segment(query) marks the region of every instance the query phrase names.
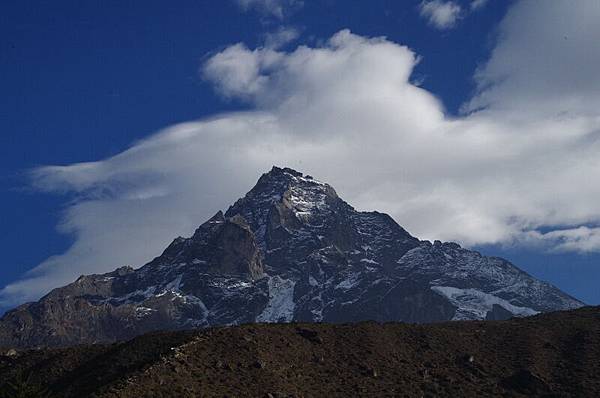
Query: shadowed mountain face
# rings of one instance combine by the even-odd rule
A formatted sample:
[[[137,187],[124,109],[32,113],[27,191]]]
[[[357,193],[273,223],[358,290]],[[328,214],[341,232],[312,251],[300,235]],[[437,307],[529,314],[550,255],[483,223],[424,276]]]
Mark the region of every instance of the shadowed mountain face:
[[[339,198],[332,187],[291,169],[275,167],[260,178],[255,187],[224,213],[219,212],[197,229],[191,238],[176,238],[161,255],[139,269],[124,267],[108,274],[83,276],[70,285],[54,290],[38,302],[25,304],[6,314],[0,322],[0,346],[31,347],[115,341],[158,329],[174,330],[255,322],[350,322],[366,320],[421,322],[478,319],[500,319],[579,307],[583,304],[550,285],[535,279],[503,259],[486,257],[452,243],[421,241],[409,234],[388,215],[376,212],[359,212]]]

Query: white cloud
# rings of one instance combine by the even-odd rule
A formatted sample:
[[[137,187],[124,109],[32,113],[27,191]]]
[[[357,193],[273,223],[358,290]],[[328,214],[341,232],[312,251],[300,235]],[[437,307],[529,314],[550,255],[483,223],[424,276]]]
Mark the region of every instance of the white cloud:
[[[471,10],[476,11],[474,10],[479,10],[483,8],[487,5],[488,1],[489,0],[472,0],[470,4],[470,6]]]
[[[296,40],[301,35],[298,29],[291,27],[282,27],[284,26],[278,28],[278,30],[271,32],[265,34],[264,46],[268,48],[274,49],[278,49]]]
[[[600,62],[600,47],[598,43],[600,36],[600,25],[597,20],[600,13],[600,3],[596,0],[581,0],[576,3],[565,1],[554,1],[541,7],[539,2],[529,0],[518,2],[509,10],[500,27],[499,40],[488,63],[476,74],[480,92],[470,103],[467,109],[491,106],[498,110],[506,110],[515,115],[525,116],[533,112],[565,118],[582,114],[598,115],[600,92],[600,80],[597,75]]]
[[[266,16],[274,17],[279,19],[283,19],[291,13],[301,8],[304,4],[302,0],[237,0],[238,5],[245,11],[252,9],[256,10]]]
[[[434,0],[425,0],[420,3],[419,7],[420,15],[426,19],[430,25],[438,29],[443,30],[453,28],[460,17],[462,9],[460,5],[452,1]]]
[[[267,77],[259,74],[262,74],[278,63],[282,55],[274,50],[269,48],[261,48],[251,51],[242,43],[239,43],[230,47],[210,58],[204,66],[202,73],[204,78],[215,82],[216,90],[220,92],[224,97],[229,98],[239,97],[250,98],[263,91],[263,87],[267,82]]]
[[[568,229],[560,229],[545,233],[541,233],[538,231],[531,231],[523,238],[533,244],[548,243],[552,245],[553,251],[572,251],[584,253],[591,252],[597,252],[600,247],[600,228],[590,228],[586,226],[580,226],[580,227]]]
[[[245,193],[262,173],[274,164],[293,167],[333,184],[341,196],[360,209],[386,211],[411,232],[421,238],[459,241],[465,245],[524,242],[558,250],[599,251],[600,198],[600,91],[595,70],[587,64],[600,60],[597,46],[591,46],[600,12],[593,1],[579,3],[585,12],[573,11],[573,2],[550,2],[542,10],[528,2],[517,3],[501,24],[501,38],[490,59],[478,72],[479,91],[465,109],[484,109],[456,118],[447,117],[435,96],[411,83],[410,77],[418,58],[410,49],[382,38],[369,39],[341,31],[320,47],[300,46],[291,53],[265,47],[252,50],[238,43],[209,58],[203,69],[204,76],[223,96],[245,100],[253,110],[173,126],[135,145],[117,156],[95,162],[39,169],[34,176],[38,189],[76,192],[80,198],[68,208],[61,230],[73,234],[77,241],[66,253],[49,259],[24,278],[1,292],[5,304],[35,298],[50,288],[73,280],[79,274],[108,271],[123,265],[137,266],[154,257],[177,235],[190,235],[198,224]],[[549,35],[548,25],[561,32]],[[560,14],[561,23],[550,23]]]

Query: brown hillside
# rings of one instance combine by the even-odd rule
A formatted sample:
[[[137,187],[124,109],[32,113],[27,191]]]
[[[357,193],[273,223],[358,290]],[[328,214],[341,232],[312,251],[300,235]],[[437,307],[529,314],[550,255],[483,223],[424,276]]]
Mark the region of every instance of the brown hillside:
[[[139,397],[254,396],[258,397],[373,396],[421,397],[426,396],[501,396],[600,397],[600,307],[587,307],[575,311],[551,313],[529,318],[504,321],[451,322],[425,325],[391,323],[327,324],[255,324],[197,331],[148,334],[124,343],[84,346],[62,349],[29,351],[0,357],[0,389],[8,395],[27,384],[30,389],[46,390],[56,396]]]

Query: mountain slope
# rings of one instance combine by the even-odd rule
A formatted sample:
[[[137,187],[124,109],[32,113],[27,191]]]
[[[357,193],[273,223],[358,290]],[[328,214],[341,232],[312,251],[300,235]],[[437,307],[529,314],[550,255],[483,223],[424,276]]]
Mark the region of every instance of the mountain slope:
[[[173,330],[254,322],[346,322],[363,320],[425,322],[472,319],[500,319],[579,307],[583,304],[550,285],[535,279],[503,259],[483,256],[453,243],[418,241],[386,214],[375,212],[358,212],[338,196],[332,187],[291,169],[275,167],[260,178],[255,187],[224,213],[219,212],[196,230],[192,238],[176,238],[163,254],[137,270],[125,266],[109,274],[83,276],[73,283],[53,291],[36,303],[25,304],[6,314],[0,322],[0,345],[21,347],[45,345],[50,346],[113,341],[160,329]]]
[[[300,324],[248,325],[180,332],[154,333],[111,345],[93,345],[59,349],[31,350],[0,357],[0,395],[16,396],[8,383],[25,380],[30,388],[46,389],[60,397],[224,397],[307,397],[392,396],[415,397],[598,397],[600,391],[600,307],[587,307],[581,309],[502,321],[450,322],[424,325],[368,322],[338,325],[324,324]]]

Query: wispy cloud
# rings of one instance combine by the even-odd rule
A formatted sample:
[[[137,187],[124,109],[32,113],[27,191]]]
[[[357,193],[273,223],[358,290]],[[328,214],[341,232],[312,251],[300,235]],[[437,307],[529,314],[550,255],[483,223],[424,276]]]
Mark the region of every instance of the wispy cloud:
[[[474,11],[477,10],[479,10],[483,8],[487,5],[488,1],[489,0],[472,0],[470,4],[470,9]]]
[[[463,9],[460,4],[453,1],[439,0],[423,0],[419,5],[419,11],[421,16],[427,20],[428,24],[434,28],[441,30],[448,30],[456,27],[459,21],[467,17],[472,13],[483,9],[487,4],[489,0],[472,0],[467,8]]]
[[[270,32],[264,34],[264,46],[268,48],[274,49],[278,49],[293,42],[298,39],[300,35],[300,31],[293,27],[288,27],[280,26],[276,31]]]
[[[245,11],[252,9],[257,11],[265,16],[274,17],[281,20],[288,16],[292,13],[303,7],[304,3],[302,0],[236,0],[240,7]]]
[[[434,0],[425,0],[420,3],[419,7],[420,15],[426,19],[431,26],[441,30],[445,30],[453,28],[456,24],[461,15],[462,9],[460,5],[452,1]]]
[[[565,252],[578,252],[582,253],[595,252],[599,251],[600,245],[600,227],[595,227],[591,228],[586,226],[579,226],[579,227],[567,229],[559,229],[544,233],[537,231],[531,231],[523,237],[526,244],[528,242],[537,245],[541,243],[551,245],[552,251]]]
[[[365,38],[343,30],[318,47],[301,46],[291,51],[235,44],[212,56],[202,67],[203,75],[225,97],[246,102],[251,110],[169,127],[113,157],[94,162],[41,168],[34,173],[35,185],[45,192],[76,192],[79,199],[69,206],[60,229],[75,236],[75,243],[66,253],[50,258],[25,277],[0,292],[5,304],[36,298],[50,288],[70,281],[82,274],[108,271],[122,265],[139,266],[159,253],[177,235],[190,235],[198,224],[245,193],[261,174],[274,164],[291,166],[334,184],[339,194],[360,209],[375,209],[388,212],[412,233],[422,238],[458,241],[467,245],[523,241],[548,249],[579,251],[600,251],[598,228],[600,219],[600,84],[595,66],[600,64],[600,49],[594,42],[600,35],[600,4],[595,0],[572,2],[554,1],[540,8],[537,2],[517,2],[500,25],[501,40],[477,75],[478,91],[460,118],[447,118],[437,97],[410,82],[418,55],[406,47],[382,38]]]

